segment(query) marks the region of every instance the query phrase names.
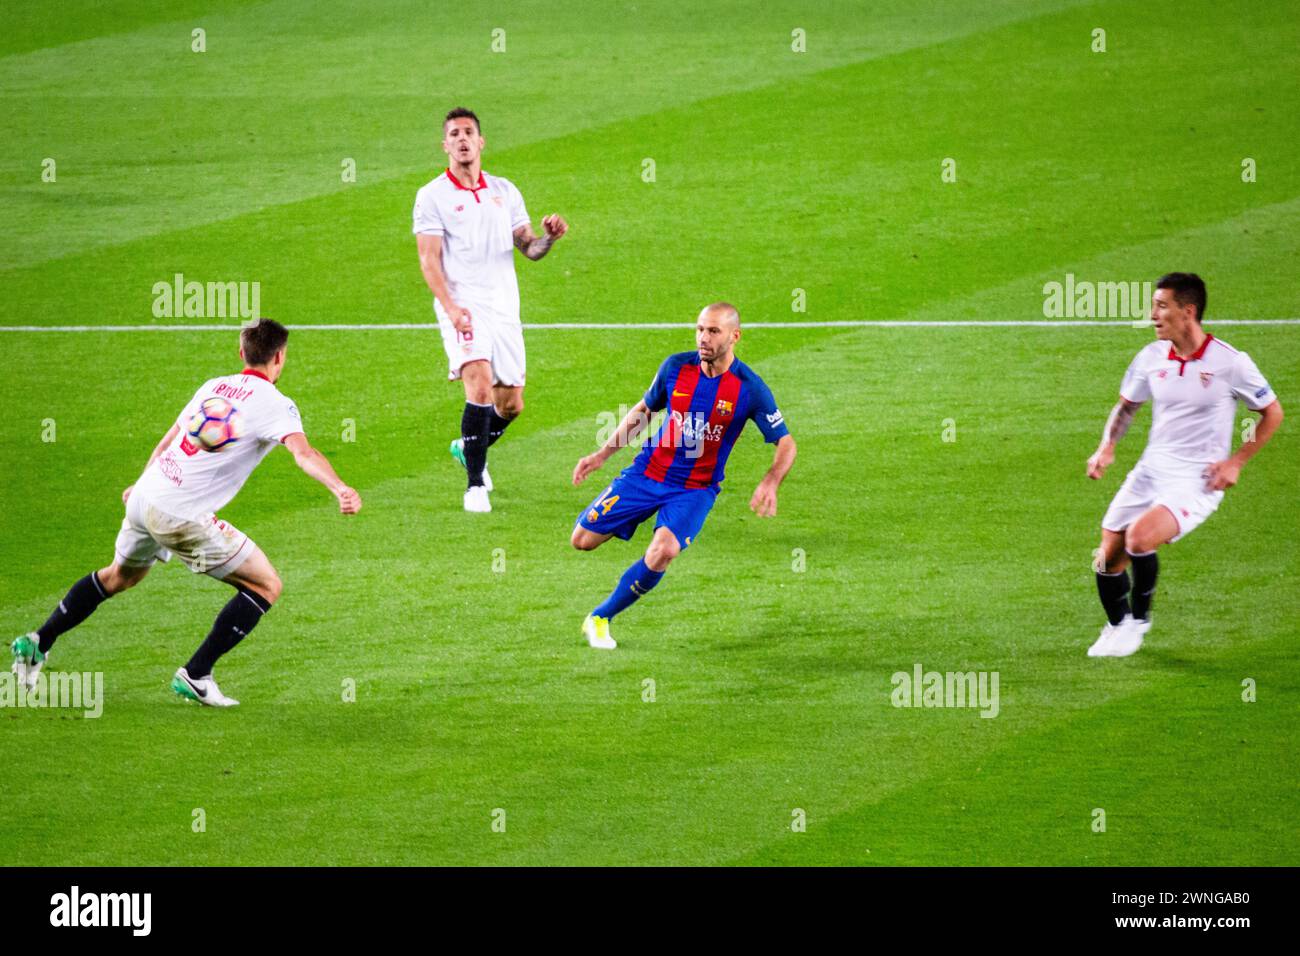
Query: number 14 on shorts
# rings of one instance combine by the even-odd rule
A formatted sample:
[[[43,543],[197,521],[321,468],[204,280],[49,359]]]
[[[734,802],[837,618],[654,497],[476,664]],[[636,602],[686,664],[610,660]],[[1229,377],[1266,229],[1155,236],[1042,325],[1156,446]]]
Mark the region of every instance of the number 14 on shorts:
[[[600,496],[593,504],[587,516],[587,520],[594,523],[602,516],[607,515],[619,499],[619,495],[610,495],[609,493],[612,489],[612,485],[605,489]]]

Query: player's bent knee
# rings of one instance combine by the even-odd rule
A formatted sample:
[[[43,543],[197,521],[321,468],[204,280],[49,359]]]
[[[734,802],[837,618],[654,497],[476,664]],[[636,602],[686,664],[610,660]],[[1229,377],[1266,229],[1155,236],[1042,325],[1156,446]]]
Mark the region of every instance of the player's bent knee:
[[[1126,559],[1122,545],[1115,547],[1103,543],[1094,554],[1094,569],[1108,573],[1115,573],[1122,568]]]
[[[571,537],[571,545],[576,549],[582,551],[589,551],[594,550],[603,542],[602,538],[580,527],[576,527]]]
[[[669,537],[667,538],[656,538],[651,544],[647,550],[645,559],[647,566],[656,571],[662,571],[680,554],[681,548],[675,538]]]
[[[116,564],[100,570],[97,574],[98,579],[106,594],[111,596],[133,587],[140,582],[148,571],[148,567],[132,567]]]
[[[1103,529],[1103,535],[1099,546],[1094,553],[1094,569],[1113,574],[1123,570],[1126,566],[1128,561],[1125,549],[1126,532],[1115,532]]]
[[[272,606],[278,602],[282,592],[282,586],[278,578],[273,581],[260,581],[255,584],[248,582],[237,585],[238,588],[252,592]]]
[[[1157,540],[1157,534],[1145,526],[1141,521],[1129,528],[1124,541],[1124,549],[1130,554],[1144,554],[1155,550],[1161,542]]]
[[[279,599],[283,590],[283,584],[277,573],[272,572],[270,576],[263,581],[258,582],[258,585],[254,588],[269,604],[275,604]]]
[[[666,570],[672,562],[678,552],[671,552],[652,548],[648,550],[644,559],[646,566],[651,570],[657,572],[662,572]]]
[[[274,569],[268,569],[266,573],[260,573],[256,575],[236,575],[226,579],[227,583],[239,589],[252,592],[270,604],[276,603],[281,596],[283,589],[282,581]]]
[[[467,401],[481,405],[493,403],[492,377],[489,363],[484,360],[474,360],[461,367],[461,377],[465,390]]]
[[[1130,533],[1127,537],[1125,546],[1129,554],[1146,554],[1156,550],[1161,542],[1157,541],[1154,536],[1139,533]]]

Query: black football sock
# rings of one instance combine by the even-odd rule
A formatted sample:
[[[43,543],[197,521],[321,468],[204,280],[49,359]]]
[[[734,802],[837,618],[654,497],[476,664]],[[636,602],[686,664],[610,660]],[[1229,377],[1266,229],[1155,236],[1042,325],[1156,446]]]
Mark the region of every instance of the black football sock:
[[[1129,597],[1130,581],[1127,571],[1122,570],[1113,574],[1102,572],[1096,572],[1096,581],[1099,596],[1110,625],[1118,625],[1130,611]]]
[[[1156,550],[1143,554],[1129,554],[1132,562],[1133,578],[1132,612],[1135,619],[1149,620],[1152,599],[1155,592],[1158,573],[1158,560]]]
[[[489,431],[494,407],[490,404],[480,405],[466,401],[462,419],[462,434],[463,448],[466,464],[468,488],[483,484],[482,472],[486,464]]]
[[[229,600],[216,617],[211,631],[185,666],[186,671],[192,679],[197,680],[210,676],[213,667],[218,659],[236,646],[257,624],[271,606],[263,597],[247,589],[237,587],[237,593]]]
[[[513,419],[501,416],[496,410],[494,406],[491,410],[490,423],[487,443],[488,447],[494,444],[502,435]]]
[[[42,627],[37,630],[41,653],[47,652],[60,635],[78,625],[91,615],[99,605],[109,597],[100,583],[95,571],[74,584]]]

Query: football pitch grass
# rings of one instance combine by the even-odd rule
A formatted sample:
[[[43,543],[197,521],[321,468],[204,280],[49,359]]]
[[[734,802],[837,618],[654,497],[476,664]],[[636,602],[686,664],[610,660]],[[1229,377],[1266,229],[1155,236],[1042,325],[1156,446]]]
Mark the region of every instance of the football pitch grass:
[[[170,563],[58,641],[50,668],[104,674],[104,714],[0,708],[4,793],[0,854],[11,864],[1290,864],[1297,853],[1298,444],[1288,421],[1202,528],[1165,551],[1148,644],[1131,659],[1086,659],[1102,622],[1090,566],[1102,512],[1146,440],[1145,409],[1102,482],[1083,475],[1126,364],[1152,333],[1128,326],[750,329],[736,352],[770,384],[800,448],[774,520],[758,520],[745,506],[771,455],[751,426],[739,440],[710,520],[653,594],[614,621],[617,652],[589,650],[578,627],[649,538],[581,554],[567,546],[573,519],[632,456],[626,451],[579,489],[568,476],[621,405],[635,404],[665,354],[692,348],[690,322],[703,302],[732,299],[748,321],[1042,320],[1044,282],[1148,280],[1176,268],[1207,277],[1211,330],[1255,358],[1286,406],[1300,390],[1300,326],[1212,324],[1214,319],[1298,318],[1297,25],[1294,5],[1052,2],[738,6],[529,4],[453,19],[416,3],[359,12],[278,2],[99,5],[54,20],[15,11],[0,43],[0,161],[6,228],[0,240],[3,325],[207,324],[150,312],[157,281],[259,281],[263,313],[290,324],[431,322],[409,225],[414,191],[444,166],[436,145],[441,112],[463,103],[484,118],[485,168],[519,184],[534,222],[558,210],[573,228],[544,262],[518,262],[525,322],[682,323],[682,329],[531,330],[526,412],[492,451],[493,513],[462,513],[463,473],[446,454],[464,403],[432,330],[295,330],[281,387],[302,410],[308,435],[366,501],[353,519],[276,451],[222,515],[263,546],[285,582],[283,600],[215,672],[240,707],[219,713],[179,702],[166,685],[206,632],[229,589]],[[238,368],[234,332],[3,332],[0,630],[7,640],[41,623],[72,581],[109,561],[125,488],[199,382]],[[998,672],[999,710],[893,707],[891,675],[924,671]],[[206,30],[206,53],[190,52],[192,29]],[[807,31],[807,53],[790,51],[793,29]]]

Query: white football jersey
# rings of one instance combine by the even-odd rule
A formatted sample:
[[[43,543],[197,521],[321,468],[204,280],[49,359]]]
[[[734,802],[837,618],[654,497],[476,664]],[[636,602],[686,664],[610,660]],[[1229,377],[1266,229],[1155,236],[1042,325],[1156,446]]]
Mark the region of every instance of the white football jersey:
[[[530,222],[520,191],[504,178],[481,173],[477,187],[465,187],[447,170],[418,190],[413,212],[413,233],[442,236],[442,266],[453,301],[470,310],[473,319],[475,306],[480,306],[484,316],[516,323],[520,321],[519,291],[514,266],[514,230]],[[441,306],[435,303],[441,317]]]
[[[1209,334],[1195,354],[1182,360],[1168,341],[1157,340],[1142,349],[1130,364],[1119,391],[1130,402],[1153,400],[1153,420],[1142,461],[1161,469],[1172,471],[1199,470],[1209,463],[1226,459],[1230,453],[1238,399],[1257,412],[1275,401],[1277,397],[1248,354],[1237,350]]]
[[[215,378],[203,384],[175,421],[181,430],[170,446],[148,467],[137,482],[133,493],[140,492],[156,509],[179,518],[198,519],[222,508],[233,498],[265,455],[291,434],[304,432],[297,408],[261,372],[247,369],[238,374]],[[239,411],[241,438],[215,452],[205,451],[187,436],[188,424],[206,398],[224,398]]]

